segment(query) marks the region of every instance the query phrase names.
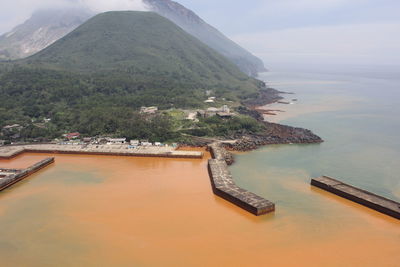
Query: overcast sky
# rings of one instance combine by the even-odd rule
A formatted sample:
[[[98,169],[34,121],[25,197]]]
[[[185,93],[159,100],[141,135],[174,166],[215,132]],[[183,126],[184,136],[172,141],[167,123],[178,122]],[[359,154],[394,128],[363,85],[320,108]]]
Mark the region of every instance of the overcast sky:
[[[400,0],[233,0],[179,0],[180,3],[193,10],[204,19],[224,33],[229,37],[264,60],[267,66],[271,64],[300,63],[320,63],[327,62],[341,64],[367,64],[400,65]],[[78,2],[98,11],[121,9],[144,9],[140,0],[1,0],[0,17],[0,34],[8,31],[14,26],[23,21],[36,9],[56,5],[62,5],[73,2],[76,6]]]

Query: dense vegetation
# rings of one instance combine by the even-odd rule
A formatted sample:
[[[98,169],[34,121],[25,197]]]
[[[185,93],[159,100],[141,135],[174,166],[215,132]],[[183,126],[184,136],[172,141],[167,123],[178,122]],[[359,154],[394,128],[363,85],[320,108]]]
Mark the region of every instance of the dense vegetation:
[[[65,37],[41,52],[27,59],[0,65],[0,127],[8,124],[17,123],[26,126],[21,137],[30,138],[43,137],[52,138],[69,131],[78,131],[87,135],[112,134],[135,138],[156,138],[163,140],[178,138],[170,118],[166,115],[157,116],[150,119],[137,114],[138,107],[154,105],[161,109],[174,108],[197,108],[203,106],[207,90],[212,90],[217,97],[237,102],[256,96],[263,83],[245,75],[226,59],[191,36],[169,21],[153,13],[133,12],[108,12],[93,18]],[[210,126],[210,133],[225,135],[233,129],[220,130]],[[45,125],[37,125],[45,118],[51,118],[51,122]]]

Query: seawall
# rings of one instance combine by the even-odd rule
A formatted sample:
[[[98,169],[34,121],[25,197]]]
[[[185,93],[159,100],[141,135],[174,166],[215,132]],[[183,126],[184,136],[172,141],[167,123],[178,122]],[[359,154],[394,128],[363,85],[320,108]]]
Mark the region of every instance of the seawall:
[[[210,152],[213,158],[209,160],[208,167],[211,183],[214,194],[236,205],[257,216],[269,213],[275,211],[275,204],[253,193],[241,188],[236,185],[230,172],[228,169],[228,165],[226,160],[228,157],[229,163],[232,156],[227,156],[227,152],[219,143],[214,143],[209,146]]]
[[[7,171],[13,172],[13,174],[10,174],[2,178],[0,178],[0,191],[1,191],[24,179],[29,176],[43,168],[53,163],[54,163],[54,158],[47,158],[25,169],[19,170],[14,170],[8,169]],[[2,169],[5,170],[7,169]]]
[[[129,146],[120,146],[116,148],[115,146],[101,146],[100,148],[95,146],[85,147],[80,146],[56,145],[27,145],[29,146],[17,147],[5,147],[0,150],[0,159],[10,159],[26,152],[33,153],[67,154],[94,155],[117,156],[146,157],[178,158],[187,159],[202,159],[204,155],[204,152],[194,151],[179,151],[171,149],[155,148],[144,148],[135,150],[126,148]]]
[[[400,219],[400,203],[383,197],[364,190],[358,188],[344,183],[338,180],[325,176],[320,177],[312,179],[310,184],[312,185],[332,193],[357,203],[367,207],[395,218]]]

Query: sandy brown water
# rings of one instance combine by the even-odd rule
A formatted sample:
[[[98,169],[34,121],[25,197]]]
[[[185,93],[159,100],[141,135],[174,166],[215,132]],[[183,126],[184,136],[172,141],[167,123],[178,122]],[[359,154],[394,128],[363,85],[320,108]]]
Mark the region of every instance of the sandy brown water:
[[[213,195],[206,167],[207,160],[188,160],[97,156],[55,155],[57,163],[44,169],[20,183],[0,193],[0,254],[2,266],[265,266],[400,266],[400,221],[391,218],[319,190],[311,188],[307,183],[297,182],[289,179],[284,186],[311,198],[322,212],[303,213],[295,212],[284,203],[277,203],[277,212],[271,215],[256,217]],[[0,167],[25,167],[50,155],[40,154],[25,154],[12,160],[0,160]],[[287,195],[287,202],[303,200]],[[269,186],[267,181],[259,186]]]

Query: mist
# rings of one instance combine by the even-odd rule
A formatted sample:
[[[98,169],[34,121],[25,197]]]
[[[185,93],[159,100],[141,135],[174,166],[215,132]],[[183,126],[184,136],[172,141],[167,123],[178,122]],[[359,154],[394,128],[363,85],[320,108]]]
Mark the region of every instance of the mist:
[[[2,8],[0,10],[0,34],[7,32],[17,25],[22,23],[30,17],[35,11],[43,9],[80,7],[91,10],[95,13],[110,11],[132,10],[141,11],[147,11],[146,5],[140,0],[7,0],[1,3]]]

